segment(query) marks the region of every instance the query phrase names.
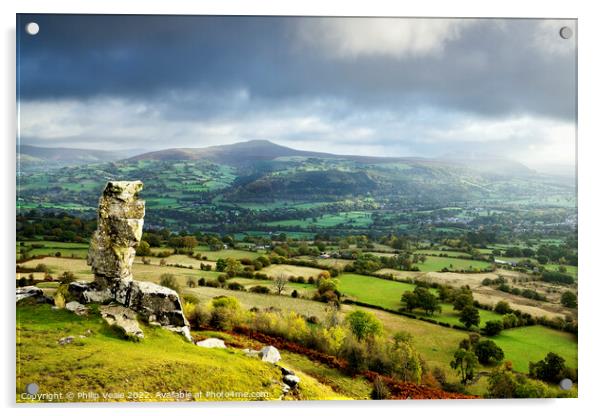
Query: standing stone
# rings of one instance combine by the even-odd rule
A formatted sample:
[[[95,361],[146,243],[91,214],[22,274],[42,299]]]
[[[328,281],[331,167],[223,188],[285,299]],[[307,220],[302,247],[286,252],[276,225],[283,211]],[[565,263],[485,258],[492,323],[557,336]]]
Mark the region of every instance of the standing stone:
[[[91,283],[81,282],[74,282],[69,285],[69,294],[78,301],[84,303],[96,302],[103,303],[114,301],[134,311],[144,320],[150,324],[159,325],[166,329],[180,334],[192,343],[188,322],[184,314],[181,301],[177,293],[171,289],[153,283],[133,280],[132,269],[136,248],[141,240],[145,210],[144,201],[138,199],[138,194],[143,188],[142,181],[109,181],[105,188],[99,202],[98,215],[98,227],[91,239],[87,260],[95,277],[95,281]]]
[[[111,181],[107,184],[99,201],[98,216],[98,227],[91,238],[87,261],[95,276],[95,281],[101,289],[121,280],[132,280],[131,268],[134,260],[136,248],[140,241],[142,234],[145,205],[144,201],[138,199],[138,194],[143,187],[142,181]]]

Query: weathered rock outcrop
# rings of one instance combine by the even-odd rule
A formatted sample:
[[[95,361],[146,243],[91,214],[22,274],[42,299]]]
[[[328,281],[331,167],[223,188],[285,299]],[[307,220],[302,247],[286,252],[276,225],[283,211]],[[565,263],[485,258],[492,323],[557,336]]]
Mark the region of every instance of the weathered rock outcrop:
[[[27,299],[32,299],[38,303],[51,303],[51,300],[44,295],[43,290],[35,286],[27,286],[23,287],[16,287],[16,301],[17,303],[22,300]]]
[[[87,314],[88,312],[88,308],[82,304],[76,301],[71,301],[65,305],[65,309],[66,309],[78,315],[82,316]]]
[[[88,254],[88,263],[91,267],[95,277],[94,283],[76,282],[70,284],[69,292],[78,302],[85,303],[95,302],[100,303],[116,302],[134,311],[143,319],[151,324],[160,325],[168,329],[181,334],[192,342],[189,329],[178,294],[173,290],[153,283],[133,280],[132,267],[136,248],[141,240],[145,208],[144,201],[138,199],[138,194],[144,185],[139,181],[116,181],[108,182],[99,202],[98,217],[98,227],[92,237]]]
[[[103,305],[100,309],[101,316],[110,326],[114,326],[122,330],[127,337],[135,339],[140,339],[144,338],[144,334],[138,323],[136,313],[131,309],[118,305]]]
[[[109,286],[119,280],[132,280],[132,274],[131,268],[135,257],[135,251],[141,239],[145,212],[145,203],[137,197],[143,186],[142,181],[114,181],[108,182],[99,201],[98,214],[98,226],[91,239],[87,261],[95,276],[95,281],[101,288]]]

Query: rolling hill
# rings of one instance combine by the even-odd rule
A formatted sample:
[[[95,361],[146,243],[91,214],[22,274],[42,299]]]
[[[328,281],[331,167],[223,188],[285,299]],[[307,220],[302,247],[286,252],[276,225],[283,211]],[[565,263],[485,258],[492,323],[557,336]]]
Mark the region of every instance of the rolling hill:
[[[124,158],[124,152],[90,149],[82,149],[58,147],[44,147],[21,144],[17,149],[17,155],[23,168],[38,169],[44,169],[68,166],[82,165],[94,163],[100,163],[118,160]]]
[[[394,216],[398,211],[476,205],[481,207],[506,205],[545,204],[571,206],[574,196],[574,185],[550,176],[539,175],[516,162],[497,159],[442,160],[415,158],[348,156],[297,150],[266,141],[254,141],[195,149],[171,149],[155,151],[117,160],[103,161],[116,157],[110,152],[91,152],[87,157],[82,151],[22,149],[22,154],[32,158],[42,156],[44,161],[73,162],[77,165],[34,171],[20,177],[18,203],[20,209],[46,209],[76,212],[93,212],[99,194],[107,180],[142,180],[145,184],[143,195],[149,208],[149,224],[157,226],[190,227],[216,230],[226,227],[235,230],[248,227],[261,227],[270,222],[308,218],[323,214],[359,210],[385,210]]]

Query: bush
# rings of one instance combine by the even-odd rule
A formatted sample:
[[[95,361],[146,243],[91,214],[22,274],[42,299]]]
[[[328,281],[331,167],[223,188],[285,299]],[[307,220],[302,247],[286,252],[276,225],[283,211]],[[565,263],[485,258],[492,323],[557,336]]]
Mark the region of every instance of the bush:
[[[231,282],[229,283],[228,283],[227,287],[229,290],[240,291],[244,291],[245,289],[243,285],[237,282]]]
[[[511,313],[513,311],[508,302],[504,301],[500,301],[495,305],[494,310],[494,312],[498,313],[503,315]]]
[[[478,359],[479,363],[485,365],[495,363],[499,363],[504,357],[503,350],[492,341],[490,340],[484,340],[477,343],[474,348],[474,352]]]
[[[386,400],[390,398],[391,394],[386,384],[380,376],[376,376],[373,382],[373,388],[371,394],[371,399],[376,400]]]
[[[545,381],[553,383],[559,382],[565,369],[565,359],[553,352],[549,352],[544,359],[534,363],[532,362],[529,363],[529,376]]]
[[[354,337],[346,337],[341,352],[342,357],[348,361],[347,372],[353,375],[360,373],[368,369],[367,362],[368,354],[364,345]]]
[[[195,296],[190,294],[185,294],[181,296],[182,301],[186,303],[186,302],[188,303],[195,304],[195,305],[199,303],[199,299]]]
[[[496,320],[497,321],[488,321],[485,323],[485,327],[482,331],[488,336],[494,336],[499,334],[504,328],[504,324],[500,321]]]
[[[65,271],[61,276],[59,280],[60,283],[63,284],[67,285],[75,281],[75,276],[72,272],[68,271]]]
[[[179,284],[173,274],[165,273],[167,274],[162,274],[160,277],[160,285],[171,289],[179,293],[181,289]]]
[[[378,335],[382,334],[383,330],[383,325],[372,313],[360,310],[356,310],[347,315],[346,320],[353,334],[357,340],[362,341],[369,338],[373,338]]]
[[[141,240],[136,249],[136,255],[139,256],[151,256],[152,252],[149,243],[143,240]]]
[[[574,293],[569,291],[565,291],[562,295],[561,298],[561,302],[565,307],[572,308],[576,308],[577,306],[577,297]]]
[[[254,286],[249,289],[250,292],[264,294],[268,294],[270,293],[270,289],[268,287],[259,285],[258,286]]]
[[[292,291],[291,296],[291,297],[296,298],[298,298],[298,292],[296,289]]]
[[[564,273],[553,271],[544,271],[542,274],[542,280],[546,282],[556,283],[569,284],[574,284],[574,278],[570,275]]]
[[[488,388],[486,397],[491,398],[540,398],[563,397],[574,397],[574,392],[555,391],[540,381],[532,380],[521,374],[515,374],[512,372],[511,363],[507,363],[492,372],[488,380]]]
[[[473,326],[479,327],[480,321],[480,317],[478,309],[473,306],[467,306],[462,310],[460,314],[459,321],[464,324],[464,326],[468,329]]]
[[[241,311],[239,303],[236,298],[221,296],[213,299],[211,303],[212,308],[210,318],[210,326],[223,330],[230,330],[240,322],[241,318]]]
[[[187,280],[187,285],[189,288],[193,288],[197,286],[197,282],[195,281],[193,277],[189,277]]]
[[[199,329],[209,324],[211,320],[211,311],[207,306],[186,302],[184,304],[184,312],[187,319],[192,329]]]

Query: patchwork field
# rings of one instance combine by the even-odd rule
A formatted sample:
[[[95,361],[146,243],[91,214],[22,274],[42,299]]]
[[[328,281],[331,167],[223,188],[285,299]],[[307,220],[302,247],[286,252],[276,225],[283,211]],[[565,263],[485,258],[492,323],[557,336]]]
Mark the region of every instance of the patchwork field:
[[[361,302],[393,310],[399,310],[402,306],[401,301],[401,297],[404,292],[414,290],[415,285],[402,282],[391,281],[368,276],[347,273],[340,276],[340,288],[341,292],[352,297]],[[441,304],[442,311],[429,317],[434,320],[462,326],[459,320],[459,313],[453,310],[453,306],[449,304]],[[484,327],[486,321],[502,319],[500,315],[490,311],[481,309],[479,312],[481,321],[479,326]],[[421,316],[427,316],[417,310],[412,313]],[[438,293],[433,289],[433,294]]]
[[[528,372],[528,366],[530,360],[534,362],[544,358],[548,351],[552,351],[560,355],[567,360],[567,365],[574,368],[577,368],[577,337],[572,334],[567,333],[540,326],[530,326],[506,330],[496,336],[491,338],[503,349],[507,357],[511,359],[514,367],[517,371]]]
[[[426,256],[426,260],[425,263],[419,263],[418,266],[421,271],[429,272],[440,271],[445,268],[451,271],[479,269],[486,269],[490,267],[490,264],[486,262],[474,260],[470,260],[455,258],[450,258],[431,256]]]
[[[299,266],[281,264],[281,265],[274,264],[261,269],[261,273],[265,274],[272,278],[280,276],[291,277],[296,277],[301,276],[305,278],[312,277],[316,278],[323,270],[314,268]]]

